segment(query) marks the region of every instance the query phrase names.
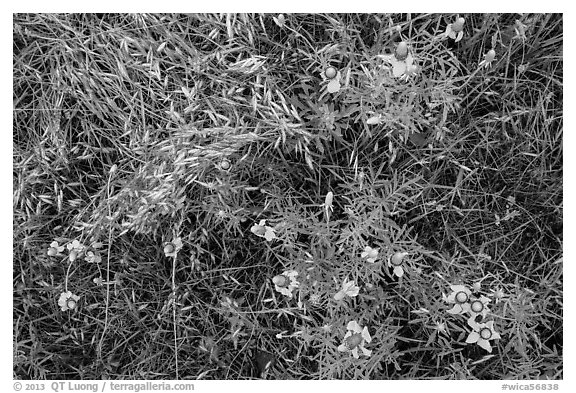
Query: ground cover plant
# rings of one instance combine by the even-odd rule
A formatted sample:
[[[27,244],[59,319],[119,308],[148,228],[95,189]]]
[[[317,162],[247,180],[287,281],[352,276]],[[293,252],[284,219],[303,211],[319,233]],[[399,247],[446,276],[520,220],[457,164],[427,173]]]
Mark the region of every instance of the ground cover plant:
[[[562,246],[563,18],[557,14],[191,14],[17,14],[13,16],[13,274],[14,378],[44,379],[562,379]]]

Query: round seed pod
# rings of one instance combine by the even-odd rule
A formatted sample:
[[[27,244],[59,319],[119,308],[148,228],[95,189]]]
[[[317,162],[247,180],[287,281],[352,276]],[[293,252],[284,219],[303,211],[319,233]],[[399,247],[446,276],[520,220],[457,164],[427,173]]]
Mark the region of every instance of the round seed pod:
[[[173,253],[175,250],[175,246],[171,243],[169,243],[164,246],[164,253],[167,254]]]
[[[475,300],[471,305],[471,309],[472,311],[477,313],[482,311],[484,309],[484,305],[481,301],[477,300]]]
[[[468,294],[465,292],[461,291],[456,294],[455,299],[458,303],[463,303],[467,301],[468,299]]]
[[[351,350],[358,346],[362,341],[362,339],[361,334],[356,333],[347,338],[345,344],[348,349]]]
[[[492,333],[490,329],[488,328],[483,328],[480,332],[480,334],[481,338],[487,340],[491,338],[492,337]]]
[[[325,70],[325,74],[326,78],[331,79],[335,78],[337,74],[337,72],[335,68],[330,66]]]
[[[66,306],[70,309],[75,309],[77,304],[77,302],[73,299],[68,299],[66,303]]]

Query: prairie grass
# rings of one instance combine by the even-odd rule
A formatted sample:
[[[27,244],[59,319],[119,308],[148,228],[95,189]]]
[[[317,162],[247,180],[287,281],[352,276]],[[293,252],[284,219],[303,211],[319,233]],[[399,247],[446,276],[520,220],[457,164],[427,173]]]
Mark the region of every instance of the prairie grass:
[[[461,41],[442,35],[458,18],[455,14],[382,15],[368,14],[191,14],[14,14],[13,19],[13,274],[14,378],[35,379],[563,379],[562,245],[563,19],[559,14],[466,14]],[[489,300],[490,313],[475,321],[492,321],[501,339],[490,340],[491,351],[467,341],[473,329],[465,315],[449,314],[451,285],[462,285]],[[368,329],[371,341],[362,343],[372,354],[356,357],[342,347],[350,320]],[[397,78],[389,62],[408,62],[395,54],[399,43],[405,41],[416,66]],[[297,271],[299,285],[284,296],[274,285],[288,271]],[[71,247],[73,239],[88,248],[48,253],[52,242]],[[68,291],[80,297],[76,305],[59,306],[59,297]],[[336,92],[328,92],[327,67],[338,71]],[[491,48],[496,57],[484,67],[480,64]],[[351,283],[341,301],[333,297]],[[368,260],[368,247],[378,254],[372,262]]]

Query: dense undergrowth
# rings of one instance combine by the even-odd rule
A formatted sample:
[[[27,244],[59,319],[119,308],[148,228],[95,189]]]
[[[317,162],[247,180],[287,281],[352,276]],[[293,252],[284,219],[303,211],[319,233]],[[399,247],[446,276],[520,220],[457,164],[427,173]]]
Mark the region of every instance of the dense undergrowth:
[[[563,15],[520,14],[424,15],[320,14],[283,15],[17,14],[13,19],[14,378],[51,379],[317,379],[340,378],[401,379],[562,379],[562,249]],[[480,301],[484,310],[474,314],[473,301]],[[483,344],[480,334],[492,334]]]

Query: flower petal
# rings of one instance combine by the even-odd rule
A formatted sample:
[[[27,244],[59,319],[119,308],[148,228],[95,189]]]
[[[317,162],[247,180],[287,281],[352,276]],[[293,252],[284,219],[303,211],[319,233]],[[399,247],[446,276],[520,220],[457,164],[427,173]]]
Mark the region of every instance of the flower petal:
[[[465,292],[469,291],[467,287],[463,285],[450,285],[451,290],[456,293],[461,291]]]
[[[333,79],[328,83],[327,90],[330,93],[335,93],[339,91],[341,86],[339,80],[337,79]]]
[[[408,54],[405,60],[406,68],[407,69],[408,69],[412,66],[413,62],[413,58],[411,54]]]
[[[349,350],[345,344],[343,343],[338,346],[338,351],[343,352],[348,352]]]
[[[466,340],[466,343],[475,343],[479,341],[480,337],[479,333],[474,331],[472,332],[471,332]]]
[[[361,334],[363,339],[368,343],[369,343],[373,340],[372,339],[369,332],[368,328],[365,326],[363,329]]]
[[[350,321],[347,325],[347,329],[356,333],[361,333],[362,331],[362,329],[357,322],[353,320],[354,321]]]
[[[353,297],[358,295],[359,293],[359,287],[354,285],[354,281],[353,283],[352,281],[353,285],[349,286],[345,291],[346,295]]]
[[[367,349],[362,345],[359,346],[362,351],[364,355],[368,357],[371,356],[372,352],[372,351]]]
[[[479,324],[475,321],[475,317],[473,316],[469,318],[468,318],[467,322],[469,326],[475,330],[475,331],[479,331],[480,329],[480,328]]]
[[[463,31],[460,31],[455,39],[455,42],[459,42],[463,37]]]
[[[345,296],[345,293],[342,291],[337,292],[334,296],[334,299],[338,301],[342,300]]]
[[[492,352],[492,348],[489,341],[488,341],[484,339],[480,338],[477,343],[478,345],[487,351],[491,353]]]
[[[462,308],[457,304],[456,304],[449,310],[447,310],[447,312],[454,315],[463,313],[462,312]]]
[[[393,61],[393,75],[396,77],[398,77],[402,75],[406,70],[406,63],[399,61]]]
[[[402,277],[404,273],[404,271],[402,267],[400,266],[396,266],[394,269],[394,274],[398,277]]]
[[[359,358],[358,349],[356,346],[355,348],[354,348],[351,350],[352,354],[354,357],[354,358],[358,359]]]
[[[266,227],[264,235],[264,238],[268,241],[272,241],[276,237],[274,232],[270,227]]]

